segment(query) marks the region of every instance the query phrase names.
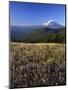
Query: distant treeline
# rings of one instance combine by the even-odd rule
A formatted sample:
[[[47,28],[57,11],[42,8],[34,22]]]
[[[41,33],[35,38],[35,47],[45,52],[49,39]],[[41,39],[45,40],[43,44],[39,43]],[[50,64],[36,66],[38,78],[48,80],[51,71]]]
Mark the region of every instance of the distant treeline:
[[[46,43],[66,43],[66,31],[64,30],[66,30],[64,27],[63,29],[57,30],[53,30],[49,29],[51,30],[47,29],[42,29],[36,30],[32,32],[28,35],[27,34],[26,38],[20,37],[22,38],[18,38],[12,37],[10,38],[12,42],[18,42],[31,43],[43,43],[41,42]]]

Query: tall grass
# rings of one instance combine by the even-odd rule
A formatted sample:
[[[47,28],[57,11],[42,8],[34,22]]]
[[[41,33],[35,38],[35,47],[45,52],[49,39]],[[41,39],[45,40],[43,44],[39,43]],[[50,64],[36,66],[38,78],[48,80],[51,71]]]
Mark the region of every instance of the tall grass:
[[[11,43],[10,52],[10,71],[11,77],[10,75],[11,81],[11,88],[22,87],[26,87],[41,86],[46,86],[61,85],[65,85],[66,83],[66,73],[65,62],[66,64],[65,57],[65,45],[63,44],[57,44],[53,43],[55,44],[50,43],[52,44],[41,43],[37,44],[23,43]]]

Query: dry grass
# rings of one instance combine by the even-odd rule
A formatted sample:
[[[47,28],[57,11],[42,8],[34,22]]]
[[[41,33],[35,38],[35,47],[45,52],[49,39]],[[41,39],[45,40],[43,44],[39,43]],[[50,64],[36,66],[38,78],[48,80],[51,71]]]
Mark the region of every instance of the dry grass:
[[[65,46],[64,44],[54,43],[38,43],[34,44],[28,43],[11,43],[10,46],[11,44],[11,48],[10,57],[11,55],[10,61],[11,59],[10,63],[12,64],[10,64],[11,78],[10,76],[11,80],[11,88],[22,87],[26,87],[41,86],[59,85],[65,85],[66,81],[65,76],[66,71],[65,70]]]

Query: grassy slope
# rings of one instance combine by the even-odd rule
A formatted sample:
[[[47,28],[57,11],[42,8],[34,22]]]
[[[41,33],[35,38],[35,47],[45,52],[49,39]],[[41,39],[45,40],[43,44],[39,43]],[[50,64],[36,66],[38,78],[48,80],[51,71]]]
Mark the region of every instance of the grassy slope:
[[[66,81],[65,76],[65,72],[66,74],[65,69],[65,46],[64,44],[54,43],[41,43],[33,44],[27,43],[29,44],[25,43],[11,43],[11,54],[10,52],[11,58],[11,66],[10,64],[11,72],[11,88],[18,87],[24,87],[37,86],[41,86],[56,85],[64,85]]]

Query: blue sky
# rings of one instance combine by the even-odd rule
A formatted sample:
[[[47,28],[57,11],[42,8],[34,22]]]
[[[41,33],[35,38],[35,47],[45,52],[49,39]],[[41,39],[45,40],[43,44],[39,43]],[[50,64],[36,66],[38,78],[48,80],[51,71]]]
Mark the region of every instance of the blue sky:
[[[61,5],[55,4],[57,5],[51,4],[46,4],[32,3],[18,2],[10,2],[10,25],[19,25],[17,26],[21,25],[25,26],[34,25],[42,25],[44,23],[48,22],[49,20],[53,20],[58,23],[64,26],[65,26],[65,5]]]

